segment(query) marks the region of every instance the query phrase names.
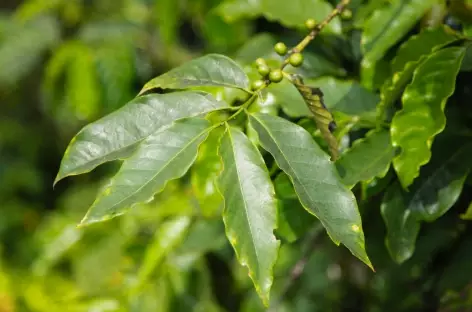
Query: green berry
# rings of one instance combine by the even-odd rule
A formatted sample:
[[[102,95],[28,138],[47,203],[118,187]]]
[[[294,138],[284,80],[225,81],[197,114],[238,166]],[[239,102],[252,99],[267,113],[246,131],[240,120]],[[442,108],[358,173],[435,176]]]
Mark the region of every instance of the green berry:
[[[289,61],[292,66],[297,67],[301,66],[303,62],[303,55],[300,53],[295,53],[290,56]]]
[[[305,25],[308,30],[312,30],[316,27],[317,23],[315,19],[310,18],[305,21]]]
[[[286,54],[288,50],[286,45],[284,43],[280,42],[276,44],[274,48],[277,54],[278,54],[282,56]]]
[[[251,86],[252,90],[257,90],[261,88],[265,85],[264,81],[261,80],[257,80],[253,82]]]
[[[263,77],[267,76],[270,72],[270,68],[266,65],[259,65],[258,67],[258,71],[261,76]]]
[[[352,18],[352,11],[348,9],[344,10],[341,14],[341,17],[344,19],[348,19]]]
[[[272,82],[277,83],[281,81],[282,81],[283,77],[283,73],[280,69],[276,69],[276,70],[271,71],[269,75],[269,80]]]
[[[265,59],[261,58],[257,58],[259,59],[256,59],[255,63],[258,67],[264,65],[266,65],[266,63]]]

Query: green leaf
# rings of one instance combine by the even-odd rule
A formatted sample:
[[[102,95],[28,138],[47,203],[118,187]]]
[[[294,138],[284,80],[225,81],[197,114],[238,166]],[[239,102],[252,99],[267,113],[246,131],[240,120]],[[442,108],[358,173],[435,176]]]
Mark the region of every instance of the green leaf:
[[[344,183],[351,188],[360,181],[370,181],[376,177],[384,177],[390,168],[390,164],[394,156],[395,150],[391,144],[390,135],[389,131],[385,130],[372,130],[367,134],[365,138],[355,141],[352,147],[345,153],[341,157],[336,163],[336,165]]]
[[[36,64],[40,63],[42,54],[59,41],[60,36],[59,27],[56,20],[52,18],[41,18],[27,23],[21,27],[14,25],[7,27],[8,31],[1,37],[0,52],[0,85],[12,86],[21,79],[30,74]]]
[[[104,90],[103,92],[104,104],[106,108],[106,112],[110,112],[117,109],[134,97],[134,91],[132,91],[133,81],[135,77],[135,68],[133,52],[129,45],[120,42],[101,46],[96,52],[98,75]]]
[[[472,202],[471,202],[468,207],[465,213],[461,215],[461,218],[464,220],[472,220]]]
[[[397,55],[392,62],[392,69],[393,75],[392,79],[387,80],[382,87],[381,94],[381,101],[378,106],[377,111],[377,116],[383,120],[387,109],[392,106],[401,93],[406,84],[410,81],[414,71],[420,63],[424,61],[430,53],[457,39],[457,37],[447,28],[442,26],[434,29],[426,29],[419,34],[411,37],[399,48]]]
[[[180,2],[171,0],[154,0],[153,16],[158,26],[158,29],[160,36],[167,47],[168,46],[174,44],[178,36],[178,30],[182,11],[180,8]]]
[[[408,208],[413,211],[418,219],[431,222],[440,217],[449,210],[458,199],[463,187],[466,177],[472,166],[472,162],[469,157],[472,153],[472,144],[464,140],[456,140],[450,136],[444,136],[439,138],[433,147],[433,156],[430,163],[421,170],[420,176],[411,187]]]
[[[203,143],[201,145],[198,152],[198,157],[191,169],[191,178],[192,188],[198,201],[202,214],[207,217],[215,216],[220,213],[223,205],[223,199],[217,189],[217,178],[222,169],[221,160],[217,152],[219,141],[223,133],[223,128],[217,128],[211,132],[207,140]]]
[[[392,257],[397,263],[401,263],[410,258],[414,252],[415,244],[420,228],[420,222],[415,218],[410,210],[406,206],[403,192],[399,184],[395,182],[386,192],[381,205],[381,213],[387,228],[386,245],[389,252]]]
[[[277,42],[275,38],[271,34],[267,33],[262,33],[252,36],[236,53],[236,60],[242,63],[249,64],[253,63],[256,59],[260,57],[264,57],[273,56],[275,52],[274,50],[274,46]]]
[[[250,117],[251,124],[258,133],[261,144],[275,159],[278,165],[290,178],[299,197],[300,201],[307,211],[316,216],[322,223],[332,240],[337,244],[342,243],[357,257],[370,267],[372,266],[365,250],[364,236],[360,217],[354,195],[341,182],[334,165],[330,162],[328,157],[314,141],[307,131],[296,125],[279,117],[253,113]]]
[[[273,95],[277,104],[280,106],[284,113],[291,117],[295,118],[307,116],[312,116],[310,111],[303,98],[295,86],[291,82],[284,80],[277,84],[272,84],[266,89],[268,93]]]
[[[100,92],[95,63],[95,59],[91,49],[83,44],[75,44],[75,55],[71,60],[67,72],[67,79],[65,88],[67,101],[78,118],[88,120],[94,119],[99,111]]]
[[[160,95],[148,95],[136,98],[120,109],[108,115],[101,119],[86,126],[71,140],[62,160],[60,169],[56,178],[55,183],[68,176],[89,172],[99,165],[109,161],[126,158],[134,151],[138,143],[162,127],[168,125],[176,120],[194,116],[225,108],[227,104],[216,100],[208,94],[201,92],[187,91]]]
[[[333,10],[332,5],[323,0],[292,0],[288,6],[286,1],[282,0],[258,0],[254,1],[248,0],[234,0],[232,1],[227,1],[218,7],[219,13],[229,22],[237,20],[246,17],[253,18],[262,15],[269,20],[280,22],[283,26],[291,27],[304,28],[304,24],[307,19],[312,18],[318,21],[324,20]],[[324,29],[325,32],[338,34],[341,33],[341,20],[336,16]]]
[[[430,163],[421,170],[420,178],[412,185],[409,193],[404,193],[397,184],[388,190],[381,207],[383,217],[387,226],[387,246],[393,258],[400,263],[410,258],[413,253],[421,221],[431,222],[440,217],[450,209],[459,198],[466,177],[472,166],[470,155],[472,151],[472,143],[449,136],[444,136],[435,141],[433,157]]]
[[[184,216],[180,216],[165,222],[166,223],[161,224],[155,233],[153,240],[147,248],[145,253],[143,262],[137,274],[138,280],[134,290],[139,290],[140,287],[145,285],[147,280],[150,276],[162,262],[165,256],[172,250],[176,248],[178,244],[180,244],[185,237],[191,223],[191,218]]]
[[[376,106],[379,101],[379,96],[369,91],[354,81],[350,80],[342,80],[331,77],[321,77],[323,78],[307,80],[306,84],[313,87],[317,87],[321,89],[324,95],[324,101],[328,110],[341,112],[350,116],[361,116],[368,117],[374,114]]]
[[[219,188],[225,200],[225,206],[223,216],[227,236],[237,255],[239,262],[244,266],[248,267],[249,275],[253,282],[257,291],[263,302],[267,306],[269,302],[269,294],[273,279],[273,267],[276,262],[279,244],[273,233],[276,226],[276,219],[277,209],[274,191],[267,169],[259,152],[244,134],[238,130],[229,127],[222,138],[219,153],[222,159],[224,168],[219,180]]]
[[[124,161],[122,167],[100,194],[92,205],[81,223],[83,225],[106,220],[122,214],[136,204],[146,202],[153,198],[154,194],[163,189],[167,181],[182,177],[196,159],[199,145],[207,138],[210,129],[210,124],[207,120],[196,118],[190,118],[176,122],[172,125],[159,130],[150,136],[140,144],[135,153]]]
[[[405,35],[420,19],[425,13],[437,0],[392,0],[390,4],[381,9],[374,12],[364,26],[364,31],[361,40],[361,46],[364,53],[364,58],[362,62],[362,67],[367,69],[373,67],[377,61],[381,59],[389,49]]]
[[[210,54],[193,60],[173,69],[166,73],[153,79],[147,83],[145,85],[140,92],[140,94],[155,88],[170,89],[183,89],[191,87],[210,86],[219,86],[237,88],[248,92],[249,84],[248,78],[242,69],[232,60],[225,56],[217,54]]]
[[[289,177],[282,171],[275,179],[274,184],[278,201],[278,208],[277,229],[275,233],[290,243],[294,242],[305,234],[318,221],[304,209],[299,200]]]
[[[459,71],[465,49],[461,47],[452,47],[434,53],[425,60],[415,71],[413,81],[407,87],[402,97],[403,109],[395,114],[391,124],[391,130],[392,144],[397,147],[401,147],[401,152],[393,161],[394,166],[403,187],[408,187],[418,175],[420,167],[428,162],[431,156],[430,148],[435,136],[444,129],[446,121],[444,114],[444,108],[447,100],[455,90],[455,79]]]

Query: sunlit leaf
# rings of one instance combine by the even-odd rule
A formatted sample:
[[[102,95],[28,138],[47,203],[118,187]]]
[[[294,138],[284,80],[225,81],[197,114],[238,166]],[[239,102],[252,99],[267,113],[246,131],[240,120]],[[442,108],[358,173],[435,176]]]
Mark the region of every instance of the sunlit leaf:
[[[446,121],[444,114],[444,108],[447,101],[454,91],[456,74],[458,74],[465,49],[461,47],[453,47],[436,52],[430,56],[415,70],[413,81],[407,87],[402,97],[403,109],[396,113],[392,121],[391,130],[392,144],[397,147],[401,147],[401,152],[393,161],[394,167],[404,188],[408,187],[418,175],[420,167],[428,162],[431,156],[430,147],[435,136],[444,129]]]
[[[277,208],[273,186],[263,160],[259,152],[244,134],[238,130],[229,127],[222,138],[219,153],[222,159],[224,168],[219,181],[219,188],[225,200],[225,206],[223,216],[227,236],[237,255],[239,262],[249,270],[249,275],[252,280],[259,295],[266,306],[269,302],[269,294],[273,279],[273,267],[276,261],[279,244],[273,233],[276,226]]]
[[[411,79],[414,71],[421,62],[423,62],[431,52],[438,49],[448,43],[458,39],[447,27],[439,27],[434,29],[427,29],[417,35],[410,37],[399,49],[396,56],[392,62],[392,69],[393,77],[385,82],[381,91],[381,101],[378,106],[377,111],[378,118],[384,119],[386,111],[400,95],[402,90]]]
[[[390,4],[386,5],[381,9],[374,11],[370,18],[364,25],[364,30],[361,41],[364,54],[364,58],[361,65],[366,68],[372,67],[377,61],[383,57],[385,53],[413,27],[425,13],[437,0],[392,0]]]
[[[217,54],[211,54],[195,59],[169,71],[169,72],[157,77],[146,83],[140,92],[140,94],[155,88],[172,89],[183,89],[191,87],[208,86],[221,86],[241,89],[246,91],[249,87],[249,81],[243,70],[232,60],[225,56]]]
[[[337,244],[342,243],[357,257],[369,266],[372,266],[365,250],[364,237],[361,221],[354,195],[341,182],[334,165],[329,158],[313,140],[310,134],[302,128],[282,118],[260,114],[251,114],[250,120],[254,128],[258,133],[263,148],[269,151],[275,159],[279,167],[290,177],[296,191],[303,206],[320,220],[331,238]]]
[[[153,198],[154,194],[162,189],[168,181],[178,178],[185,174],[196,158],[199,145],[206,139],[211,128],[209,122],[203,119],[191,118],[179,121],[152,134],[141,143],[134,154],[126,159],[118,172],[99,194],[82,221],[82,225],[106,220],[122,214],[136,204],[146,202]]]
[[[106,162],[127,157],[136,147],[138,143],[162,127],[168,125],[176,120],[194,116],[225,108],[227,104],[216,100],[207,93],[186,91],[175,93],[156,95],[148,95],[136,98],[120,109],[108,115],[103,118],[84,127],[71,141],[64,155],[59,172],[54,183],[68,176],[89,172],[99,165]]]
[[[389,130],[373,130],[367,134],[365,138],[356,141],[350,149],[345,153],[341,157],[336,163],[336,165],[344,183],[348,186],[351,187],[361,181],[370,181],[376,177],[384,177],[390,167],[390,164],[394,156],[394,149],[391,143]]]

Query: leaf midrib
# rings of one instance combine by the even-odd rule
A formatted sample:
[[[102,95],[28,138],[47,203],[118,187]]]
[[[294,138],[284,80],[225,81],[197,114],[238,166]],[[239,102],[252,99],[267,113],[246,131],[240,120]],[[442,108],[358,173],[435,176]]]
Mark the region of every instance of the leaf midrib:
[[[191,145],[206,132],[208,132],[211,128],[210,126],[203,131],[201,132],[186,144],[172,157],[166,162],[165,161],[165,165],[161,166],[161,170],[157,171],[148,181],[144,183],[134,192],[130,194],[109,208],[109,209],[114,210],[116,206],[118,206],[122,203],[127,200],[131,197],[135,195],[140,191],[152,181],[172,162]],[[95,203],[99,201],[104,196],[100,196],[94,203],[91,208],[92,209],[95,205]]]
[[[242,191],[242,186],[239,172],[238,167],[236,164],[236,158],[235,147],[233,143],[234,142],[231,133],[231,131],[228,127],[227,132],[228,130],[228,136],[230,140],[231,144],[231,148],[234,160],[234,164],[236,171],[239,188],[241,196],[243,199],[244,206],[244,210],[246,215],[246,220],[248,220],[249,228],[253,244],[255,255],[256,255],[257,263],[260,264],[259,257],[254,239],[254,237],[252,229],[252,225],[249,218],[248,210],[248,206],[245,198]]]
[[[283,151],[279,148],[279,145],[275,142],[277,142],[269,129],[265,126],[263,122],[262,122],[254,115],[251,116],[256,119],[260,124],[267,132],[270,137],[272,138],[278,149],[283,156],[294,175],[295,176],[298,183],[303,189],[305,193],[308,197],[311,203],[315,202],[314,201],[310,195],[304,184],[300,182],[300,179],[296,173],[296,172]],[[302,206],[310,213],[320,220],[320,221],[328,231],[331,237],[334,237],[335,233],[331,233],[328,229],[323,220],[320,219],[314,212],[309,209],[308,210],[302,202],[301,201]],[[293,179],[290,174],[287,174],[291,181],[293,185],[294,183]],[[274,157],[276,161],[277,163],[277,159]],[[339,241],[338,239],[335,240]]]

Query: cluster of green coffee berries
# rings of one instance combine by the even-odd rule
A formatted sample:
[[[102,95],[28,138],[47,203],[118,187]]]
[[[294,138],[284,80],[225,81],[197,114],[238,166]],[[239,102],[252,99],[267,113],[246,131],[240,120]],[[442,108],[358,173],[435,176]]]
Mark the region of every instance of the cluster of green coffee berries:
[[[252,83],[252,89],[257,90],[265,86],[267,80],[274,83],[278,83],[282,81],[284,75],[282,69],[270,69],[266,62],[263,58],[258,58],[255,63],[257,67],[258,72],[265,80],[257,80]],[[287,60],[290,65],[294,67],[298,67],[302,65],[304,59],[302,54],[298,52],[290,54]],[[279,42],[273,47],[276,53],[281,56],[286,56],[289,51],[287,47],[283,42]],[[316,27],[317,23],[314,19],[308,19],[305,23],[305,25],[308,30],[312,30]]]

